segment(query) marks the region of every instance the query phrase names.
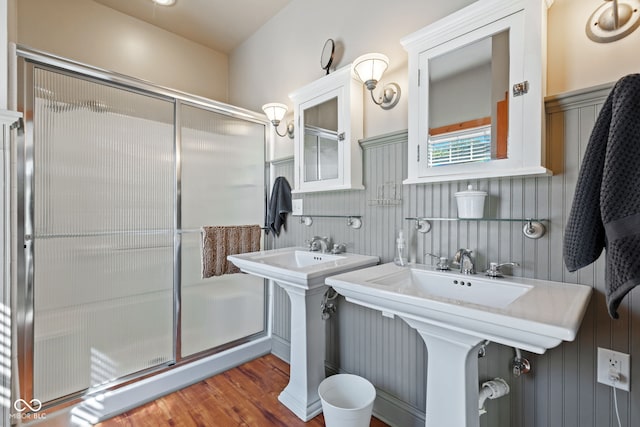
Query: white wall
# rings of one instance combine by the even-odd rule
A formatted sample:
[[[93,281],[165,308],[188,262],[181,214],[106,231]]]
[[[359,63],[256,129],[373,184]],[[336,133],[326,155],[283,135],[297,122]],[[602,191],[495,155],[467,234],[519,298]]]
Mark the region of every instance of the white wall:
[[[148,23],[133,18],[90,0],[18,0],[17,42],[21,44],[91,65],[149,81],[160,85],[223,102],[228,101],[228,59],[226,55],[168,32]]]
[[[338,66],[345,66],[362,54],[376,50],[389,56],[391,62],[389,70],[382,81],[397,81],[404,92],[398,106],[388,112],[375,107],[365,92],[364,136],[369,137],[407,128],[407,56],[400,44],[401,38],[458,9],[470,4],[471,0],[440,1],[436,0],[399,0],[392,2],[381,0],[293,0],[290,4],[232,53],[229,58],[230,74],[230,103],[258,111],[265,102],[283,102],[292,107],[288,93],[324,75],[319,65],[320,52],[326,39],[333,38],[343,46],[343,53]],[[594,43],[585,36],[585,25],[592,12],[601,4],[602,0],[556,0],[548,12],[548,94],[552,95],[614,81],[626,74],[640,71],[640,56],[637,52],[640,45],[640,30],[617,42],[605,44]],[[272,150],[274,158],[284,157],[293,153],[291,140],[277,138]],[[286,120],[292,116],[291,110]]]
[[[586,23],[593,12],[603,4],[602,0],[556,0],[548,14],[548,68],[547,93],[551,95],[594,86],[615,81],[624,75],[640,72],[640,29],[623,39],[610,43],[595,43],[586,36]]]
[[[230,55],[230,103],[259,112],[262,104],[268,102],[282,102],[292,108],[293,104],[287,94],[321,77],[324,72],[320,67],[320,54],[326,39],[333,38],[340,48],[337,68],[350,64],[359,55],[371,52],[385,53],[390,59],[390,67],[382,81],[396,81],[404,93],[395,109],[385,111],[374,105],[369,99],[369,94],[365,92],[364,115],[364,137],[371,136],[407,128],[407,54],[398,42],[401,38],[450,13],[472,3],[472,0],[427,1],[423,0],[400,0],[392,2],[385,0],[294,0]],[[293,145],[291,139],[277,139],[273,157],[283,157],[293,154]],[[293,116],[290,110],[285,122]]]

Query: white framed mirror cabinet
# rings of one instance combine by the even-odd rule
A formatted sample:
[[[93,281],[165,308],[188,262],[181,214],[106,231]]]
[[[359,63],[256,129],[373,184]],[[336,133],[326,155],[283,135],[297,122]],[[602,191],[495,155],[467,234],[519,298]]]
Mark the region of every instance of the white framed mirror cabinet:
[[[294,150],[295,180],[293,193],[300,193],[324,191],[365,189],[362,183],[362,151],[358,141],[363,138],[363,85],[354,77],[351,65],[332,72],[288,95],[294,104],[294,119],[295,123]]]
[[[548,175],[552,172],[546,168],[544,129],[544,97],[546,93],[546,19],[549,2],[542,0],[480,0],[402,39],[401,43],[408,52],[409,59],[408,176],[404,183],[408,184],[510,176]]]

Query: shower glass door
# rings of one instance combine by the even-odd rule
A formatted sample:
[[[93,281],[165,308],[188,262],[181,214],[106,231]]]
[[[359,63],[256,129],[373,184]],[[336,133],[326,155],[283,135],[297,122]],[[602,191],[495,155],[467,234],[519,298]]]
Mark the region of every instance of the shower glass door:
[[[187,357],[212,348],[220,348],[264,331],[265,327],[265,287],[263,279],[242,273],[230,274],[203,279],[201,273],[201,242],[200,231],[202,226],[216,226],[264,224],[265,189],[264,178],[264,138],[265,124],[251,122],[213,112],[194,105],[181,104],[179,111],[181,142],[181,281],[181,356]]]
[[[35,133],[32,144],[26,147],[26,214],[25,235],[31,236],[27,251],[27,271],[32,270],[33,308],[33,397],[47,402],[174,360],[174,304],[175,163],[174,128],[175,101],[135,90],[129,90],[34,66],[32,106]]]

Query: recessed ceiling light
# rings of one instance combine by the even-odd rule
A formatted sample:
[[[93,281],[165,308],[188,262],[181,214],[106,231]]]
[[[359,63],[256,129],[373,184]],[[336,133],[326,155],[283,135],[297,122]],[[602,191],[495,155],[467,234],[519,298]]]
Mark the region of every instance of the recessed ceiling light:
[[[175,4],[176,0],[152,0],[154,3],[163,6],[170,6],[174,4]]]

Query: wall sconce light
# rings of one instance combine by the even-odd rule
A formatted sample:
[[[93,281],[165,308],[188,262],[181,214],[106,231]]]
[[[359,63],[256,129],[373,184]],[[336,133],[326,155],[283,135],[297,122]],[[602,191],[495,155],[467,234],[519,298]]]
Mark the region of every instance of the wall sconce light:
[[[262,108],[267,117],[274,127],[277,135],[281,137],[287,136],[292,139],[294,138],[294,124],[291,120],[287,125],[285,134],[281,134],[278,130],[278,126],[288,110],[288,108],[285,104],[277,103],[269,103],[262,106]]]
[[[389,60],[387,56],[379,53],[371,53],[360,56],[356,59],[353,64],[354,71],[359,80],[364,84],[366,88],[370,91],[373,102],[377,105],[386,110],[393,108],[399,101],[401,92],[398,84],[394,83],[387,83],[383,88],[382,94],[378,99],[374,96],[373,91],[376,87],[382,76],[388,67]]]
[[[586,25],[586,32],[588,37],[593,41],[601,43],[606,43],[615,41],[623,38],[632,33],[640,24],[640,0],[608,0],[603,4],[597,8],[595,12],[591,15]]]

